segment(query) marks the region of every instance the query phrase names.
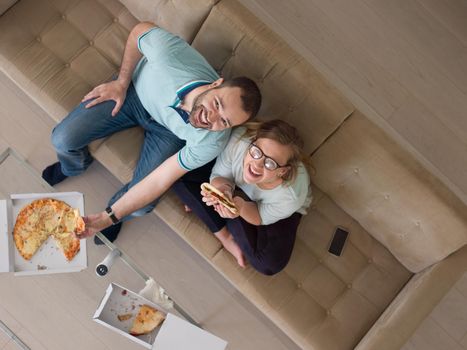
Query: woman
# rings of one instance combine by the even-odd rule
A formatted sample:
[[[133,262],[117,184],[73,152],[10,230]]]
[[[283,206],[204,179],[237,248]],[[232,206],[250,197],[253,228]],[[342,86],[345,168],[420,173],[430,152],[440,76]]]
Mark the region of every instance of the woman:
[[[308,164],[302,151],[303,143],[296,129],[280,119],[261,123],[250,123],[246,127],[239,127],[233,132],[228,144],[216,161],[189,173],[174,185],[174,190],[189,208],[198,215],[225,247],[236,259],[240,266],[245,267],[245,259],[259,272],[269,275],[275,274],[285,267],[291,255],[299,222],[311,201],[311,192],[309,176],[306,168]],[[234,202],[238,210],[237,214],[232,213],[206,192],[200,192],[200,183],[208,181],[211,170],[210,183],[222,192]]]

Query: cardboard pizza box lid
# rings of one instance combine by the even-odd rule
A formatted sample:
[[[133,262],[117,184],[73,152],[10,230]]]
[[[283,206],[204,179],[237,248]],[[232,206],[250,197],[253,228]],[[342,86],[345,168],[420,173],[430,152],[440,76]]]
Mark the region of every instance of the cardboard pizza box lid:
[[[151,349],[158,350],[188,349],[193,350],[224,350],[227,345],[226,341],[174,315],[169,313],[160,330]]]
[[[202,350],[223,350],[227,347],[227,342],[213,335],[202,329],[197,327],[169,312],[164,308],[117,284],[111,283],[108,287],[93,317],[96,322],[139,344],[148,349],[167,350],[179,349]],[[118,320],[118,315],[123,315],[131,312],[135,316],[139,309],[132,306],[137,305],[146,304],[162,311],[166,316],[164,322],[151,333],[143,336],[136,337],[129,334],[129,330],[133,322],[134,316],[130,319],[123,321]]]
[[[13,272],[17,275],[30,275],[60,273],[73,272],[77,272],[87,268],[87,258],[86,239],[80,240],[80,251],[72,261],[68,262],[63,255],[58,249],[51,238],[48,239],[30,261],[25,261],[14,246],[13,238],[11,235],[13,225],[20,210],[32,201],[41,198],[54,198],[65,202],[75,208],[79,209],[80,213],[84,214],[84,197],[82,193],[76,192],[54,192],[48,193],[12,194],[9,201],[4,200],[0,201],[0,234],[0,272]]]
[[[0,273],[13,271],[12,250],[12,246],[10,243],[10,236],[9,234],[10,230],[8,216],[9,218],[9,211],[8,204],[7,200],[0,200],[0,255]]]

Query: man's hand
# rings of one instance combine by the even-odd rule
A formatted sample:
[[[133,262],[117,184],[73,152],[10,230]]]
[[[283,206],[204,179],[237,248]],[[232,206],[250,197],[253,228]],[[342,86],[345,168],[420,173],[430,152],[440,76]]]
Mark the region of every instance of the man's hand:
[[[93,100],[84,107],[89,108],[102,102],[112,100],[116,102],[116,104],[111,113],[113,117],[118,113],[125,100],[128,86],[124,83],[118,80],[115,80],[110,82],[102,84],[96,87],[86,95],[83,97],[82,102],[92,99]]]
[[[86,225],[85,229],[82,233],[75,235],[80,239],[90,237],[110,226],[113,223],[105,211],[100,213],[82,217]]]

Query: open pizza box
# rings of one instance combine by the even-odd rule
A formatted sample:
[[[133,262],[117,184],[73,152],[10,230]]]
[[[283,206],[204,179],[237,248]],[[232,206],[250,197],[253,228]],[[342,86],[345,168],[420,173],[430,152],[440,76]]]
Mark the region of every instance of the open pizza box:
[[[82,193],[74,192],[58,192],[52,193],[12,194],[9,200],[0,200],[0,272],[13,272],[17,275],[30,275],[60,273],[81,271],[87,267],[87,262],[86,239],[80,239],[80,252],[69,262],[68,262],[51,237],[43,244],[30,261],[25,260],[19,253],[15,246],[12,233],[16,218],[21,209],[34,200],[41,198],[52,198],[63,201],[75,208],[79,209],[82,216],[84,212],[84,198]]]
[[[137,294],[112,282],[108,287],[104,296],[100,304],[93,317],[94,321],[126,337],[148,349],[161,350],[187,349],[194,350],[223,350],[227,347],[227,342],[201,329],[171,313],[164,308],[148,300]],[[129,332],[141,305],[147,305],[157,309],[164,313],[166,317],[164,321],[149,334],[138,336],[133,336]]]

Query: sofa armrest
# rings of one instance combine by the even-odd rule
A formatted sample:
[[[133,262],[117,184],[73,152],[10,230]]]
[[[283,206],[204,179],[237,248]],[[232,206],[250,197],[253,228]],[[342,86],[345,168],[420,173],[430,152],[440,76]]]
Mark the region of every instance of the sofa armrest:
[[[356,347],[355,350],[369,350],[373,349],[384,350],[398,350],[405,344],[421,323],[425,319],[444,296],[451,288],[463,275],[467,269],[467,246],[464,247],[440,262],[415,275],[408,283]]]

